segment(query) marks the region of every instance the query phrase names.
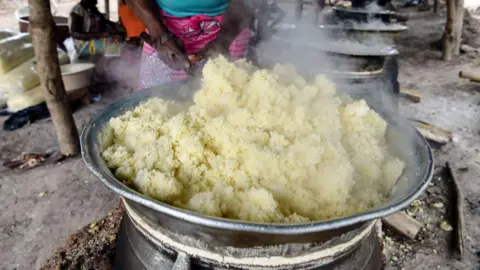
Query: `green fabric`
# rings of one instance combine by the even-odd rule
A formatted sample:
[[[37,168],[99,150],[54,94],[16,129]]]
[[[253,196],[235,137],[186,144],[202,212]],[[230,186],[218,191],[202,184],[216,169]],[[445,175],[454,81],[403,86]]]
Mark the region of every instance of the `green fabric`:
[[[156,0],[159,6],[163,11],[169,15],[180,18],[188,17],[198,15],[216,16],[225,13],[228,6],[229,0]]]

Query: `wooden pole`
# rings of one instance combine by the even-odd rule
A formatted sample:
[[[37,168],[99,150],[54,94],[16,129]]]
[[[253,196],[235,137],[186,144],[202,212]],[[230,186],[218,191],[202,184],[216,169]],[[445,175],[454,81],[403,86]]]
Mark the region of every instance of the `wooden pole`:
[[[439,0],[434,0],[434,6],[433,10],[434,14],[438,14],[439,8]]]
[[[455,205],[454,209],[455,223],[455,242],[457,250],[459,254],[460,260],[463,260],[464,254],[464,240],[463,242],[465,225],[464,216],[464,196],[459,184],[458,179],[456,175],[455,170],[451,164],[447,161],[446,165],[449,175],[452,181],[453,189],[455,193]]]
[[[105,13],[106,13],[105,15],[108,20],[110,19],[110,11],[109,0],[105,0]]]
[[[304,5],[304,0],[295,0],[295,5],[296,3],[295,10],[295,15],[297,20],[300,20],[302,18]]]
[[[460,54],[460,50],[462,39],[464,11],[465,11],[464,6],[464,0],[456,0],[456,10],[455,39],[454,55],[458,55]]]
[[[72,113],[68,103],[67,95],[64,87],[61,75],[56,46],[54,38],[53,19],[50,9],[50,4],[48,0],[29,0],[30,16],[30,31],[34,48],[37,64],[37,71],[39,75],[44,92],[45,99],[55,128],[60,147],[61,153],[66,156],[78,155],[80,149],[79,144],[78,132],[76,128]]]
[[[443,51],[442,60],[448,61],[452,59],[453,52],[455,44],[456,44],[455,40],[456,34],[455,35],[456,25],[456,0],[447,0],[447,19],[445,27],[445,31],[443,37]]]
[[[443,37],[443,54],[442,58],[447,61],[452,59],[452,55],[459,55],[461,46],[462,38],[463,23],[464,11],[464,0],[447,0],[447,20]]]

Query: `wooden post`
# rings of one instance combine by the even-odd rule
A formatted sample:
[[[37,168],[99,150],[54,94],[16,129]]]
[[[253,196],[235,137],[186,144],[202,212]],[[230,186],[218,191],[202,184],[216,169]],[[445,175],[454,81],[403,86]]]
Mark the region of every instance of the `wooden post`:
[[[434,14],[438,14],[439,8],[439,0],[434,0],[434,6],[433,10]]]
[[[464,7],[464,0],[456,0],[456,21],[455,28],[456,26],[455,33],[455,45],[454,52],[455,56],[460,54],[460,50],[462,39],[464,15],[465,8]]]
[[[67,95],[62,80],[54,36],[53,19],[50,9],[50,4],[48,0],[29,0],[30,30],[36,58],[38,72],[44,92],[45,98],[56,132],[60,147],[61,153],[66,156],[77,155],[80,151],[78,132],[76,128],[72,113],[68,103]]]
[[[448,61],[452,59],[453,50],[455,45],[455,32],[456,26],[455,28],[456,10],[456,0],[448,0],[446,1],[447,7],[447,19],[445,27],[445,31],[443,37],[443,52],[442,59],[446,61]]]
[[[304,5],[304,0],[295,0],[295,5],[296,3],[295,10],[295,15],[297,20],[300,20],[302,18]]]
[[[445,31],[443,37],[443,54],[442,58],[447,61],[452,59],[452,55],[457,55],[460,53],[461,39],[463,27],[464,7],[464,0],[447,0],[447,19],[445,27]]]
[[[110,11],[109,0],[105,0],[105,11],[106,15],[105,13],[106,19],[108,19],[109,21],[110,17]]]

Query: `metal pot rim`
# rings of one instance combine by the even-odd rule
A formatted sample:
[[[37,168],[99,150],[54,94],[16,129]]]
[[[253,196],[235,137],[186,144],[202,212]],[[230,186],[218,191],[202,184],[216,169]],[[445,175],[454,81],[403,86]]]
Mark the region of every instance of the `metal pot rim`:
[[[395,11],[387,10],[380,10],[374,11],[363,8],[348,8],[339,6],[335,6],[331,8],[336,12],[354,13],[359,14],[379,15],[392,15],[397,13]]]
[[[135,100],[143,97],[147,97],[157,91],[162,91],[157,88],[149,88],[130,95],[108,106],[90,120],[83,130],[80,139],[82,156],[88,169],[108,187],[121,196],[145,206],[151,209],[184,221],[213,228],[228,230],[241,231],[260,234],[264,233],[282,235],[286,235],[305,234],[342,228],[390,215],[405,208],[425,190],[433,175],[433,167],[434,165],[432,151],[425,138],[416,130],[416,136],[420,136],[423,144],[424,142],[428,156],[428,160],[423,178],[415,189],[404,196],[399,202],[378,208],[372,208],[367,211],[350,216],[323,221],[317,221],[308,223],[296,224],[278,224],[256,223],[207,216],[189,210],[178,208],[162,202],[157,201],[142,194],[127,186],[105,171],[100,169],[98,165],[99,161],[94,159],[92,149],[89,144],[89,138],[94,128],[108,112],[121,110],[128,103],[135,103]],[[181,84],[174,83],[163,87],[178,88]]]
[[[346,24],[342,25],[328,24],[322,24],[317,26],[319,29],[326,30],[338,31],[339,30],[355,32],[364,33],[384,33],[395,34],[403,32],[407,30],[408,30],[408,26],[397,24],[400,25],[396,28],[390,27],[392,28],[375,28],[374,26],[368,27],[363,27],[353,24],[355,25],[350,25]]]

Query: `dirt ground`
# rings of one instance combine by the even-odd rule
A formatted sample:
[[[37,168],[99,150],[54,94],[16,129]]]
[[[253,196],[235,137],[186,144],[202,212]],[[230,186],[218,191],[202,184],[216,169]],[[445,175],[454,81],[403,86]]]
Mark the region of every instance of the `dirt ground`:
[[[435,150],[436,166],[442,168],[447,160],[457,168],[460,185],[465,197],[465,259],[460,263],[450,251],[451,233],[439,228],[441,222],[446,221],[451,224],[448,194],[452,190],[447,187],[444,177],[437,175],[431,187],[409,211],[415,218],[423,223],[424,228],[416,239],[407,241],[388,231],[385,238],[388,269],[480,269],[480,125],[479,121],[480,85],[458,78],[458,71],[480,66],[480,57],[462,55],[447,63],[439,60],[441,53],[432,48],[431,43],[441,38],[445,15],[443,13],[437,16],[427,13],[417,14],[407,23],[410,28],[402,37],[399,47],[400,54],[400,86],[418,89],[425,94],[421,103],[414,104],[402,99],[401,112],[404,116],[428,122],[453,131],[454,141]],[[29,171],[19,172],[0,167],[0,204],[3,208],[0,214],[0,269],[38,269],[66,239],[68,235],[89,223],[104,216],[118,204],[118,198],[90,174],[79,157],[61,163],[42,166]],[[58,149],[51,121],[45,120],[12,132],[0,131],[0,161],[13,158],[24,152],[43,152]],[[76,125],[81,129],[93,115],[106,105],[123,96],[129,92],[119,90],[107,93],[99,103],[89,105],[75,112]],[[13,11],[23,5],[22,1],[0,0],[0,28],[16,28]],[[58,1],[57,14],[66,15],[73,1]],[[441,201],[444,206],[440,208],[431,206]],[[6,118],[0,118],[1,123]]]
[[[453,142],[435,149],[435,163],[437,168],[444,167],[448,160],[456,169],[460,185],[465,198],[464,206],[466,227],[464,240],[466,252],[463,262],[457,261],[451,251],[452,235],[438,226],[445,220],[451,225],[453,221],[450,217],[452,201],[447,198],[452,191],[450,186],[440,183],[447,181],[438,173],[429,189],[419,200],[421,205],[413,208],[422,209],[423,213],[413,215],[424,224],[424,231],[413,241],[400,240],[395,243],[387,243],[387,256],[389,260],[390,269],[480,269],[480,182],[478,181],[480,172],[480,150],[479,123],[480,85],[457,78],[460,70],[468,70],[480,67],[480,58],[464,54],[449,62],[438,61],[442,53],[433,49],[431,44],[441,38],[444,18],[424,14],[407,22],[410,27],[407,34],[401,39],[399,49],[401,53],[399,82],[402,86],[418,89],[426,95],[420,104],[413,104],[406,101],[402,102],[401,112],[404,116],[425,121],[450,130],[454,133]],[[438,202],[444,203],[445,208],[435,209],[432,205]],[[412,248],[406,252],[400,250],[410,244]],[[435,192],[434,187],[444,190]]]

